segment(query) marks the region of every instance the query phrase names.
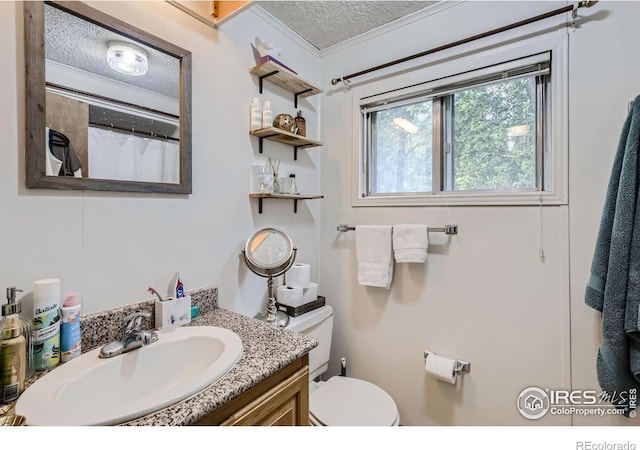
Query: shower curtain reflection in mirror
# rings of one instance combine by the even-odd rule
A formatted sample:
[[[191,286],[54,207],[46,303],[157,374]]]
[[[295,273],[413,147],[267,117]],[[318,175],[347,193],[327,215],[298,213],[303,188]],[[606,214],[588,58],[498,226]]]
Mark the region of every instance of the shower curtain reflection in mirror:
[[[141,136],[111,129],[103,129],[90,126],[88,143],[89,149],[89,177],[94,178],[120,180],[131,180],[147,182],[174,183],[179,183],[180,179],[179,159],[180,155],[179,142],[161,138]]]

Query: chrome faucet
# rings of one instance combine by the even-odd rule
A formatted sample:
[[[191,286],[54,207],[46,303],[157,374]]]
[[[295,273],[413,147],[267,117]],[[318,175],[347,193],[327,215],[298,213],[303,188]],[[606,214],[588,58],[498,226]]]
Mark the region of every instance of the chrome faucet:
[[[156,332],[149,330],[142,330],[142,319],[152,316],[147,312],[137,312],[128,316],[123,319],[124,335],[122,341],[115,341],[107,344],[101,348],[99,358],[108,358],[131,351],[154,342],[158,340],[158,336]]]

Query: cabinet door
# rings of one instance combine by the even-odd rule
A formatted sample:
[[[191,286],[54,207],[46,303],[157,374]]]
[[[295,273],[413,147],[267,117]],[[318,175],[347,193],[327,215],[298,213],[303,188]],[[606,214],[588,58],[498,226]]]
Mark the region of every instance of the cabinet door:
[[[299,410],[298,405],[297,396],[291,396],[274,411],[255,425],[268,426],[293,426],[298,425]]]
[[[309,413],[308,406],[308,367],[307,365],[235,413],[221,424],[224,425],[262,425],[266,426],[279,425],[309,425],[308,418]]]

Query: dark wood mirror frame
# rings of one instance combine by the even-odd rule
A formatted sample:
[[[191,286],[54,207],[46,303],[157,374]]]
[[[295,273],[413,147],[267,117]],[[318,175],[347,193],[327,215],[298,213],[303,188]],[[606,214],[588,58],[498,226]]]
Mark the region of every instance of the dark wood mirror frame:
[[[179,194],[190,194],[192,190],[191,81],[191,56],[190,52],[79,2],[49,2],[57,7],[107,29],[113,31],[172,56],[180,60],[180,184],[97,179],[56,176],[46,176],[45,145],[46,112],[45,91],[45,46],[44,1],[24,1],[25,38],[26,86],[26,134],[25,138],[26,178],[26,188],[33,188],[110,191]]]

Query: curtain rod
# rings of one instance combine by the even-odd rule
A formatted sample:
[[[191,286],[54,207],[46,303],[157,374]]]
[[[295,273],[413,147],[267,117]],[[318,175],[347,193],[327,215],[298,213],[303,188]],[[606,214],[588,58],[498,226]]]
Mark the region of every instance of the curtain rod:
[[[163,117],[167,119],[176,120],[180,119],[179,115],[177,115],[140,105],[111,98],[97,94],[76,89],[50,82],[46,82],[44,87],[69,93],[70,94],[97,100],[105,103],[132,109],[134,109]]]
[[[124,128],[111,125],[105,125],[100,123],[88,121],[90,126],[98,127],[107,129],[121,131],[127,133],[149,137],[154,138],[176,141],[178,142],[181,140],[178,138],[169,137],[166,135],[160,135],[156,133],[143,131],[135,131],[135,128],[129,129]]]
[[[503,32],[548,18],[553,16],[572,11],[575,13],[579,8],[585,7],[589,8],[596,4],[597,1],[581,1],[575,4],[564,7],[508,25],[485,32],[466,38],[428,50],[367,69],[337,78],[332,79],[331,84],[335,85],[342,81],[346,83],[353,78],[372,72],[438,52]]]

